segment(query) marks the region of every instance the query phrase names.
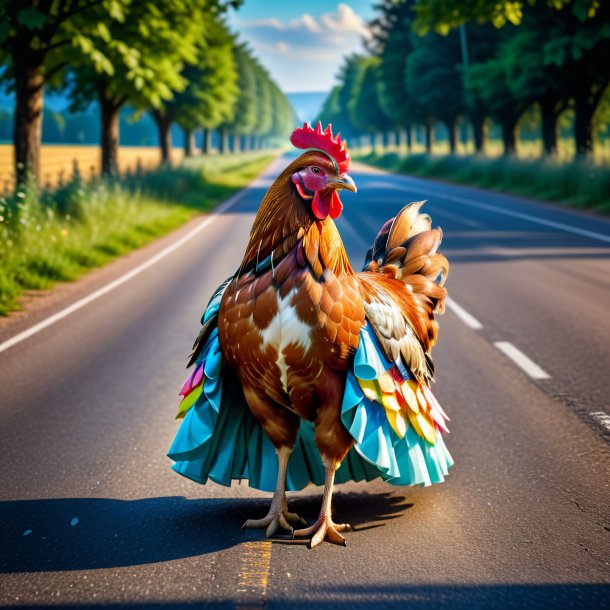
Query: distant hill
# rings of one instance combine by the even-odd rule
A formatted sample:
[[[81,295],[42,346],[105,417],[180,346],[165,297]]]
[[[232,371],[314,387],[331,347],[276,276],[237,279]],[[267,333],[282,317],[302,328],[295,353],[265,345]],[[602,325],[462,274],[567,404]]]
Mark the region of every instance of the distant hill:
[[[295,92],[286,94],[296,111],[299,119],[302,122],[313,122],[318,115],[328,95],[328,92]]]

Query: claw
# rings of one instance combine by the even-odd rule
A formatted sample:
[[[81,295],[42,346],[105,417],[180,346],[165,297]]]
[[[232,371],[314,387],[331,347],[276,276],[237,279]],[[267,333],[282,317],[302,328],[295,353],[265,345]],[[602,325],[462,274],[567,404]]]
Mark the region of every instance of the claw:
[[[310,527],[300,530],[295,530],[293,536],[302,537],[313,535],[309,543],[309,549],[313,548],[325,540],[333,544],[344,546],[348,545],[345,539],[339,532],[351,531],[351,526],[348,524],[334,524],[330,517],[323,517],[321,516],[315,524]]]
[[[292,537],[294,534],[294,528],[290,525],[289,520],[301,524],[305,524],[304,520],[294,513],[283,512],[282,510],[278,510],[271,508],[268,515],[261,519],[249,519],[242,526],[241,530],[248,529],[259,529],[266,528],[266,536],[269,538],[277,534],[280,529],[289,532]]]

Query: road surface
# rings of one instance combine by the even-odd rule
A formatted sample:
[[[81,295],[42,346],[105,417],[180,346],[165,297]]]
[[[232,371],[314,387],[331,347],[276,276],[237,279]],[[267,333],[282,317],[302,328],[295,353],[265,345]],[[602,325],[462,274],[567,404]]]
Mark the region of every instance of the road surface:
[[[436,394],[452,419],[447,444],[457,462],[446,483],[425,489],[395,488],[381,483],[340,485],[333,503],[338,520],[352,522],[347,549],[324,544],[310,552],[301,542],[265,541],[261,531],[239,532],[245,519],[265,515],[269,496],[246,487],[199,486],[173,473],[165,455],[177,427],[174,416],[187,353],[197,332],[199,316],[213,289],[235,269],[241,257],[257,205],[285,159],[281,159],[230,207],[204,223],[200,217],[174,234],[66,288],[0,330],[0,393],[0,606],[7,607],[214,608],[472,608],[610,608],[610,221],[478,190],[386,174],[360,165],[352,171],[360,192],[343,196],[345,211],[338,224],[351,260],[359,267],[380,225],[408,201],[428,198],[427,210],[445,231],[444,250],[452,265],[448,285],[452,304],[440,322],[440,339],[434,353],[437,370]],[[292,496],[291,505],[311,521],[317,516],[321,489],[313,488]],[[5,341],[74,303],[74,311],[11,346]]]

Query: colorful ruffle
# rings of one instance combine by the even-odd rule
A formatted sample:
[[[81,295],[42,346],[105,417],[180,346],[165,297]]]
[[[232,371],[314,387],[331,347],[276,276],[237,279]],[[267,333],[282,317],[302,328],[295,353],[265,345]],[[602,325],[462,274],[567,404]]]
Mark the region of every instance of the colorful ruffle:
[[[414,382],[405,378],[406,372],[387,360],[370,328],[366,324],[361,332],[360,344],[355,357],[353,368],[348,374],[341,416],[355,443],[336,474],[336,482],[372,480],[378,477],[397,485],[428,485],[442,481],[453,463],[440,434],[440,428],[444,426],[444,415],[428,388],[423,388],[418,396],[416,388],[412,393],[419,402],[410,408],[408,402],[413,397],[408,393]],[[183,398],[177,417],[185,417],[167,456],[176,462],[172,469],[203,485],[208,479],[228,487],[233,479],[247,479],[251,487],[266,491],[274,491],[278,465],[275,450],[264,431],[247,406],[240,385],[233,372],[223,365],[217,329],[210,334],[192,373],[181,390]],[[319,452],[315,444],[313,423],[302,420],[296,444],[289,460],[286,485],[287,490],[300,490],[309,484],[322,485],[324,481],[324,470]],[[434,430],[434,439],[428,429],[425,438],[421,433],[421,418]],[[440,417],[442,426],[435,422]]]

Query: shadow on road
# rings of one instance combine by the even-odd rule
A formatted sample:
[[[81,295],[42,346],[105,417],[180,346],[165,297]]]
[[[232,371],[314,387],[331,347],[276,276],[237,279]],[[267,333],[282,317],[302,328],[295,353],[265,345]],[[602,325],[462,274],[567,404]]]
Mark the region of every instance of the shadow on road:
[[[160,497],[136,500],[81,498],[26,500],[0,502],[0,573],[83,570],[151,564],[217,552],[253,538],[264,538],[264,531],[239,532],[245,519],[265,515],[270,500],[248,498],[188,499],[181,497]],[[356,531],[380,526],[383,521],[397,516],[412,505],[403,503],[404,498],[392,494],[336,493],[334,508],[340,519],[351,522]],[[295,497],[290,506],[312,521],[317,517],[321,499],[319,494]]]
[[[216,610],[239,607],[250,608],[264,607],[269,610],[290,608],[294,610],[352,609],[357,610],[409,608],[409,610],[496,610],[515,609],[542,610],[566,608],[588,610],[607,610],[610,597],[610,585],[596,584],[503,584],[455,585],[442,583],[426,585],[393,585],[381,587],[364,585],[359,587],[324,589],[324,600],[313,600],[277,597],[251,605],[241,605],[230,595],[224,600],[201,600],[190,602],[171,601],[159,602],[109,603],[102,606],[114,610],[187,610],[204,607]],[[64,608],[87,610],[99,610],[101,604],[76,604],[72,605],[52,605],[53,610]],[[30,610],[41,610],[49,605],[29,605]],[[23,606],[4,606],[4,608],[23,608]]]
[[[162,497],[129,501],[113,499],[77,498],[10,501],[0,503],[0,521],[2,525],[0,536],[0,573],[81,570],[146,564],[205,554],[221,550],[238,542],[239,527],[227,509],[228,501],[211,499],[189,500],[182,497]]]

